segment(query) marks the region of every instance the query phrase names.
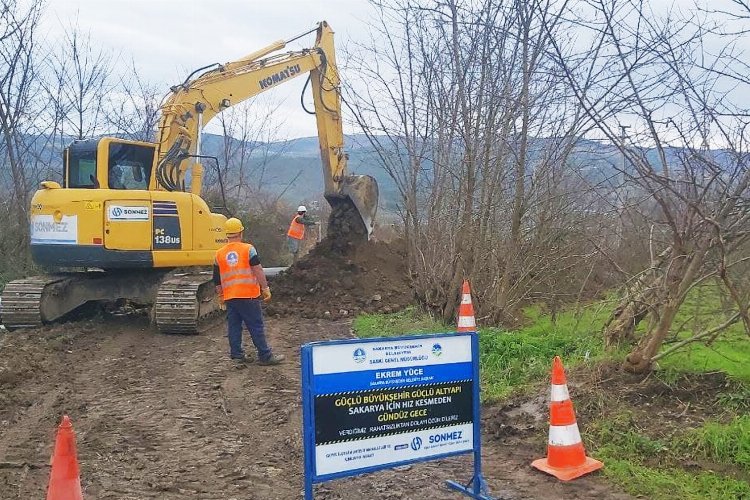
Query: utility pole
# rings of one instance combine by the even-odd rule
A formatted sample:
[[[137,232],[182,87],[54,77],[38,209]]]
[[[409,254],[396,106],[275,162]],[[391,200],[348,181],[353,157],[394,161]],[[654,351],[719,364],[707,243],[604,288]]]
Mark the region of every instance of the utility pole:
[[[624,175],[626,164],[625,147],[625,143],[627,136],[625,131],[631,127],[628,125],[624,125],[620,124],[619,126],[621,130],[620,140],[621,160],[621,169],[623,176],[622,178],[624,183],[625,176]]]
[[[620,151],[621,155],[620,176],[620,184],[618,187],[616,196],[617,198],[617,216],[618,218],[616,228],[617,233],[616,238],[618,247],[622,247],[624,228],[624,221],[623,221],[625,202],[625,198],[627,195],[627,189],[625,188],[626,174],[626,141],[627,138],[626,131],[631,126],[620,124]]]
[[[311,210],[312,214],[319,219],[317,227],[317,243],[320,243],[322,240],[322,223],[320,220],[320,205],[319,200],[311,200],[309,203]]]

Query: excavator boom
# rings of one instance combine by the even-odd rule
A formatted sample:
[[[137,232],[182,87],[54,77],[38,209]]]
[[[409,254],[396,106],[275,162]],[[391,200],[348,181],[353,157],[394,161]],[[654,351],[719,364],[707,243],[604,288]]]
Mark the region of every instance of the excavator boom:
[[[324,20],[318,25],[315,45],[311,49],[272,54],[286,47],[286,42],[278,41],[237,61],[216,66],[193,78],[175,86],[162,108],[157,151],[159,161],[154,174],[154,189],[177,190],[182,188],[187,170],[193,167],[191,192],[200,194],[202,169],[199,163],[191,159],[201,156],[200,134],[202,127],[224,109],[257,95],[300,75],[309,75],[313,96],[325,189],[324,194],[336,214],[352,213],[351,208],[358,214],[363,228],[355,228],[367,236],[371,234],[378,203],[378,189],[376,181],[371,176],[353,176],[348,173],[341,114],[340,82],[335,57],[333,31]]]

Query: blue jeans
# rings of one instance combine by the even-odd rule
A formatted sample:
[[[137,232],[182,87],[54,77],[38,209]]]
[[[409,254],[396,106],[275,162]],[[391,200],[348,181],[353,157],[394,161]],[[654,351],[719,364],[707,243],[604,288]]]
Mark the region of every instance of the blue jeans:
[[[287,240],[288,248],[290,252],[291,253],[296,256],[297,252],[298,253],[301,240],[296,239],[289,236],[288,235]]]
[[[272,351],[267,344],[264,328],[263,316],[260,299],[231,299],[226,301],[227,311],[228,335],[231,358],[244,358],[244,351],[242,347],[242,324],[246,326],[250,333],[252,341],[258,352],[258,358],[264,361],[269,359],[272,355]]]

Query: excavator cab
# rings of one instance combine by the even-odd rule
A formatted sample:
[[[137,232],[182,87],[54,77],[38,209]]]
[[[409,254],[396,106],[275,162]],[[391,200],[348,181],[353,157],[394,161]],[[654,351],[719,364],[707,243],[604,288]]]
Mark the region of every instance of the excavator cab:
[[[151,180],[156,152],[156,144],[108,138],[75,141],[63,151],[63,184],[65,188],[76,189],[98,189],[103,188],[125,190],[148,190],[153,188]]]
[[[224,227],[226,217],[212,212],[202,198],[192,192],[160,190],[154,175],[157,156],[157,144],[106,137],[101,139],[76,141],[64,150],[62,185],[53,181],[44,181],[31,202],[30,252],[36,264],[59,272],[10,282],[2,292],[2,318],[7,327],[33,326],[56,320],[86,302],[125,299],[134,303],[152,305],[153,318],[162,332],[195,333],[198,321],[217,308],[209,266],[213,263],[216,250],[227,242]]]
[[[225,243],[223,224],[227,217],[212,212],[201,197],[189,192],[159,190],[155,176],[157,144],[106,137],[100,139],[75,141],[63,151],[63,186],[46,180],[32,200],[31,229],[31,249],[33,260],[43,266],[53,268],[147,269],[210,265],[216,249]]]

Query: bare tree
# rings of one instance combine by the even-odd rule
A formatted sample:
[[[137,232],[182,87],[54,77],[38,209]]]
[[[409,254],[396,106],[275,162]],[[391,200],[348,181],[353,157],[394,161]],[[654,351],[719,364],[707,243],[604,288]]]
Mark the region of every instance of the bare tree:
[[[97,49],[92,42],[90,33],[83,33],[77,22],[66,29],[64,43],[54,46],[49,70],[54,76],[54,88],[55,106],[62,118],[60,125],[60,134],[81,139],[94,136],[101,132],[101,128],[105,121],[104,100],[110,89],[111,55],[103,49]]]
[[[148,82],[141,76],[134,62],[131,62],[131,69],[128,75],[120,79],[119,85],[108,94],[107,101],[106,123],[112,128],[111,132],[128,139],[144,141],[153,141],[160,114],[160,107],[164,92],[159,87]]]
[[[35,98],[39,89],[36,84],[38,73],[35,65],[38,48],[36,32],[41,14],[41,7],[37,4],[23,6],[12,0],[1,0],[0,5],[0,186],[3,193],[2,216],[4,220],[3,237],[4,255],[28,255],[24,250],[28,244],[28,224],[29,191],[34,178],[33,173],[35,138]]]
[[[211,169],[208,178],[216,180],[220,173],[225,186],[226,194],[245,208],[264,211],[273,209],[290,184],[294,182],[299,174],[283,187],[271,190],[271,185],[279,179],[269,171],[269,166],[283,155],[292,141],[282,141],[284,121],[278,119],[280,103],[260,96],[247,103],[242,103],[221,113],[217,118],[222,131],[220,149],[217,156],[219,173]]]
[[[554,302],[565,295],[575,296],[579,289],[567,285],[571,275],[580,272],[575,264],[592,255],[582,236],[588,214],[594,190],[570,159],[581,132],[582,116],[555,70],[555,61],[548,56],[547,37],[543,22],[550,14],[549,6],[526,2],[412,1],[375,2],[379,18],[371,42],[349,57],[350,72],[363,78],[350,86],[348,100],[357,122],[369,139],[374,153],[399,189],[410,267],[421,300],[448,321],[453,316],[462,278],[471,278],[481,317],[495,321],[512,320],[518,305],[535,298]]]
[[[651,258],[645,269],[630,278],[622,300],[604,331],[610,344],[635,338],[635,327],[647,318],[646,332],[639,338],[625,364],[632,372],[649,370],[672,327],[676,315],[691,289],[708,279],[717,277],[730,293],[737,311],[728,320],[703,335],[712,335],[741,319],[750,333],[747,302],[729,270],[746,259],[742,254],[750,231],[750,208],[746,203],[750,187],[747,150],[748,113],[736,100],[738,88],[728,92],[721,76],[731,77],[730,57],[726,57],[737,38],[719,40],[725,49],[714,55],[707,51],[709,20],[678,19],[673,13],[660,14],[649,9],[649,4],[635,0],[603,1],[577,4],[578,25],[589,27],[590,48],[572,57],[563,53],[555,36],[550,36],[560,65],[581,107],[602,135],[619,146],[628,163],[620,170],[631,193],[643,201],[629,209],[649,221],[653,229],[650,236]],[[629,144],[622,144],[614,117],[627,118],[634,130]]]

